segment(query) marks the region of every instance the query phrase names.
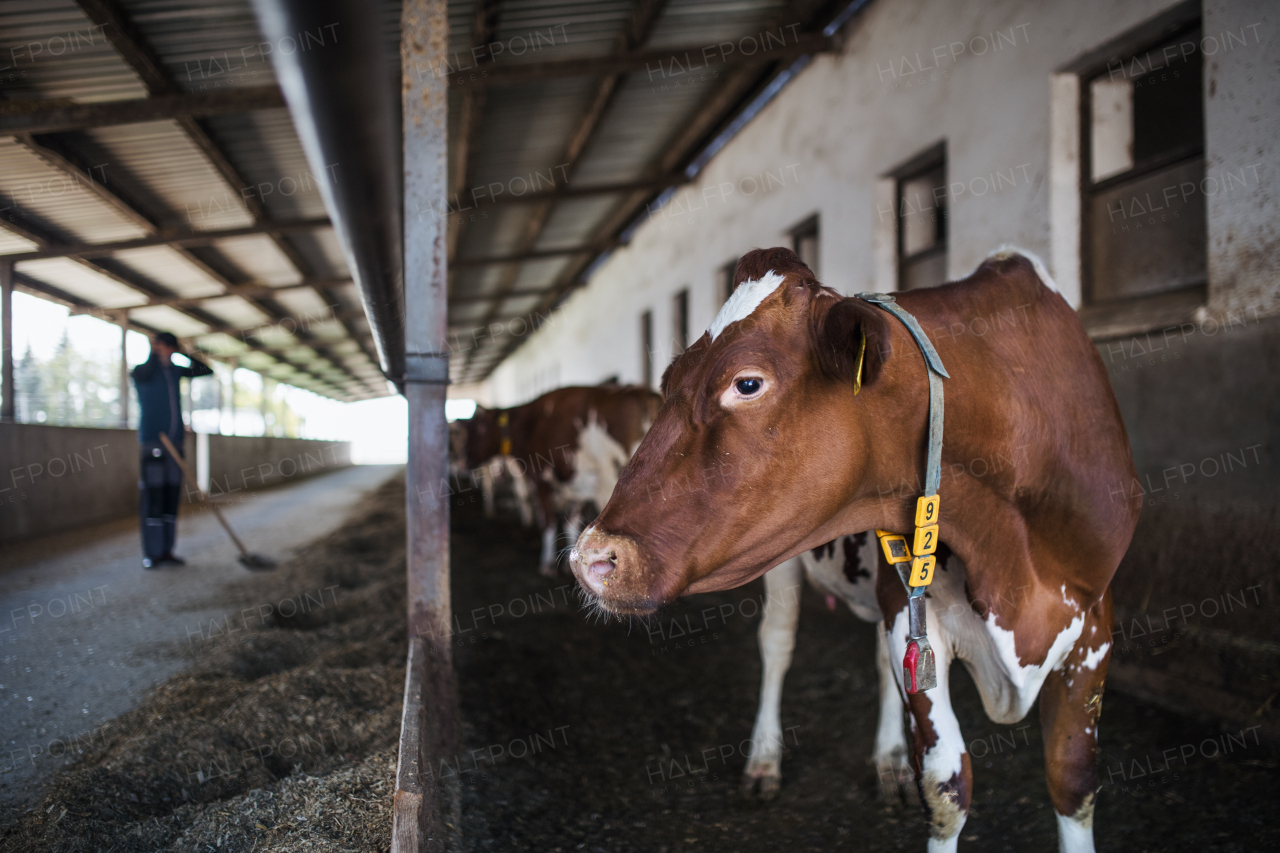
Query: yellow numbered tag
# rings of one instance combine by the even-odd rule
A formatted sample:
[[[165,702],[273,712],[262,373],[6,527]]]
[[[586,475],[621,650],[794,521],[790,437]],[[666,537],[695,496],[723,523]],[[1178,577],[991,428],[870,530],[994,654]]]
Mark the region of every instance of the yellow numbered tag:
[[[909,582],[910,587],[919,587],[926,586],[931,583],[936,563],[936,558],[930,555],[917,557],[913,560]]]
[[[938,524],[934,524],[924,527],[918,527],[915,532],[912,550],[915,555],[920,556],[931,554],[936,551],[938,539]]]
[[[918,498],[915,519],[915,524],[918,528],[937,524],[940,510],[940,495],[936,495]]]
[[[879,538],[887,561],[891,564],[895,564],[910,561],[911,557],[905,536],[898,534],[887,533]]]

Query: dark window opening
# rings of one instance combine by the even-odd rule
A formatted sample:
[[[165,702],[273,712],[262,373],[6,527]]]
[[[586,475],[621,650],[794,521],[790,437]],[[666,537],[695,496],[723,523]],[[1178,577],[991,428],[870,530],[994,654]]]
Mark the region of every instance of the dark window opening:
[[[689,339],[689,291],[685,289],[678,292],[673,299],[673,341],[675,349],[675,356],[681,353],[688,347]]]
[[[1088,302],[1096,305],[1181,291],[1197,302],[1203,301],[1207,272],[1204,143],[1203,64],[1200,52],[1201,29],[1197,20],[1137,52],[1112,59],[1082,76],[1082,149],[1084,156],[1083,234],[1085,294]]]
[[[793,250],[815,275],[820,278],[819,262],[820,250],[820,237],[819,216],[815,214],[791,230]]]
[[[909,290],[935,286],[947,281],[948,251],[948,207],[945,144],[939,144],[899,169],[895,174],[896,235],[898,279],[898,290]]]
[[[721,268],[719,272],[719,285],[720,303],[722,304],[728,300],[734,289],[734,281],[736,270],[737,260],[735,259]]]
[[[646,311],[641,314],[640,320],[641,332],[641,367],[642,383],[645,388],[653,388],[653,332],[652,311]]]

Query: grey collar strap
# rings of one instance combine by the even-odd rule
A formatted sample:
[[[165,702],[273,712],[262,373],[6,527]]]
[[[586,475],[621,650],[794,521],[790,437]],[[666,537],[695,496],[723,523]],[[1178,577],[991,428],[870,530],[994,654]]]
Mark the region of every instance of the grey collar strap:
[[[894,315],[905,325],[920,349],[926,364],[929,383],[929,430],[927,460],[923,496],[929,497],[937,493],[940,483],[941,452],[943,435],[944,409],[943,378],[949,378],[940,358],[918,322],[912,315],[898,305],[894,294],[860,293],[855,297],[876,305]]]

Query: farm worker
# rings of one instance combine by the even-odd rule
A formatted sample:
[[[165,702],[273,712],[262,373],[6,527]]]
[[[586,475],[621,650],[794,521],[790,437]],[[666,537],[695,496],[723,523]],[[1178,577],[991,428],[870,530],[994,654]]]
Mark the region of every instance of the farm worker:
[[[149,569],[165,564],[183,565],[184,561],[173,553],[182,471],[160,444],[160,433],[166,434],[180,454],[184,452],[185,442],[178,381],[183,377],[193,378],[212,374],[212,370],[204,363],[188,355],[190,367],[182,367],[171,363],[171,356],[180,349],[176,335],[162,331],[152,338],[149,359],[132,370],[140,408],[139,439],[141,452],[139,489],[142,544],[144,554],[143,567]]]

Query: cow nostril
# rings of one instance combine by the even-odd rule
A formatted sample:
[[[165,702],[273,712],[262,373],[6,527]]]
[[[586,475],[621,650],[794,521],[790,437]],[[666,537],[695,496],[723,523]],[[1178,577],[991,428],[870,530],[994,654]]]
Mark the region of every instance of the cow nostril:
[[[616,556],[610,556],[613,558],[606,560],[597,560],[591,564],[590,569],[592,574],[598,577],[603,577],[611,573],[614,569],[616,565]]]

